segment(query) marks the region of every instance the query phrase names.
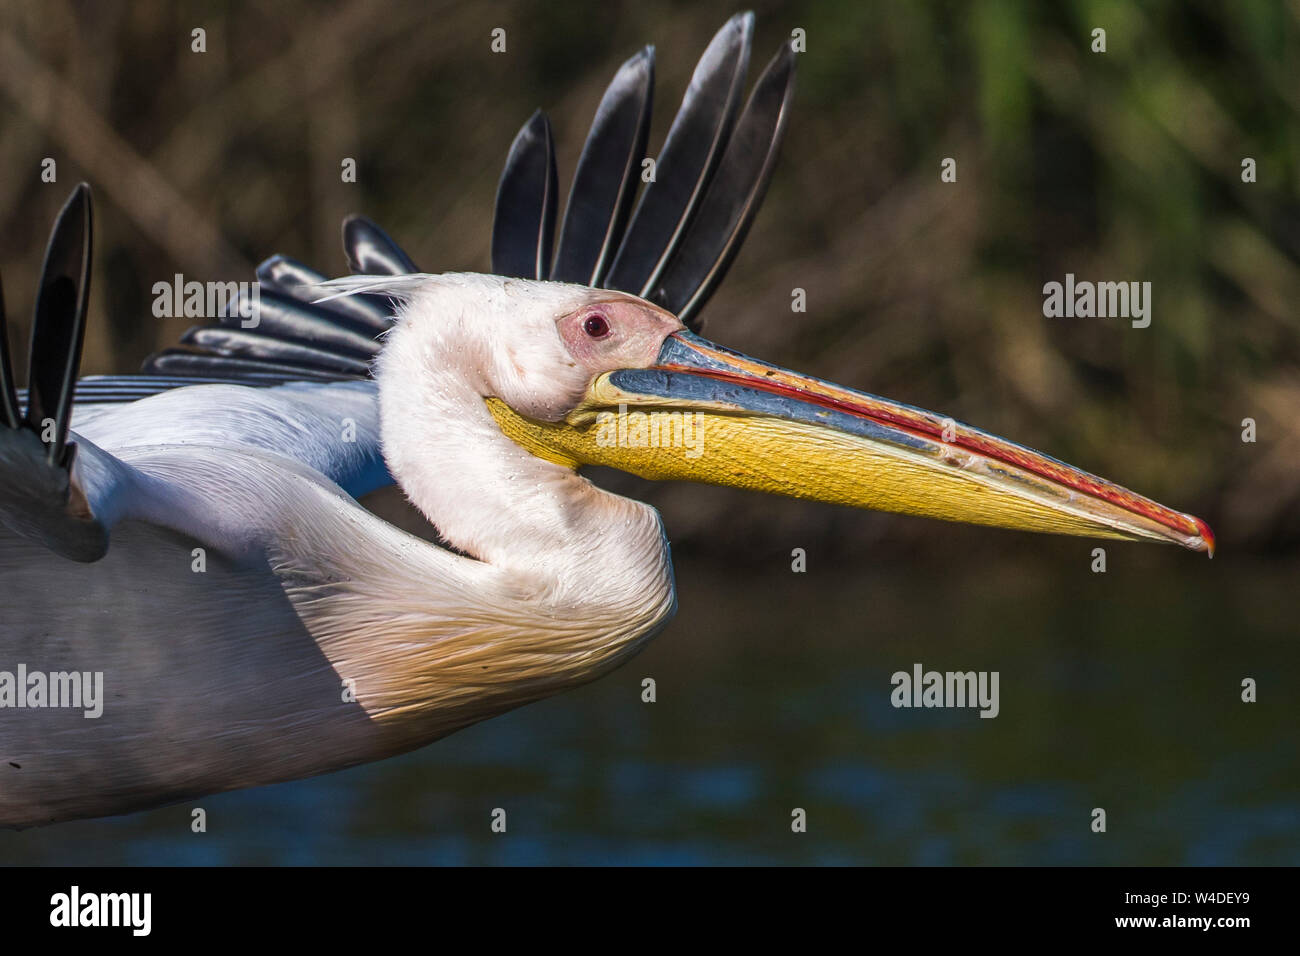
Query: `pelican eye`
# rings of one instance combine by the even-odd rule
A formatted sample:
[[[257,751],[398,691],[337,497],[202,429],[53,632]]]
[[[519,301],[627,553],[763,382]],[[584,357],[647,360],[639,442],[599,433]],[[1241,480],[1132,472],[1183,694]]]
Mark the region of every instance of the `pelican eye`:
[[[597,313],[593,313],[586,318],[584,322],[584,330],[587,335],[593,338],[601,338],[609,334],[610,330],[609,322],[603,314]]]

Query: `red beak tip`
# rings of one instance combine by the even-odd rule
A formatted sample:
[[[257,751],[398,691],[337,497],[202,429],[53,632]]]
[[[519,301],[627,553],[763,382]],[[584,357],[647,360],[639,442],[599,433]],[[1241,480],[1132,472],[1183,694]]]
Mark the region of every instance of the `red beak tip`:
[[[1214,533],[1207,523],[1201,519],[1194,516],[1189,516],[1204,544],[1210,560],[1213,558],[1216,548],[1216,538]]]

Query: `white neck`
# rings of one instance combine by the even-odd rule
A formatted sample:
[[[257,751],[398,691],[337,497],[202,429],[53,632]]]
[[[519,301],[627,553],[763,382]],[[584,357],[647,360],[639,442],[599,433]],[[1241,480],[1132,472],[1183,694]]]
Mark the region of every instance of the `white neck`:
[[[384,456],[393,475],[410,500],[453,546],[545,593],[547,605],[601,607],[635,617],[644,605],[671,601],[673,584],[668,548],[658,514],[647,505],[599,489],[568,468],[538,458],[502,433],[485,404],[486,385],[455,363],[428,354],[429,344],[400,326],[390,335],[381,358],[379,381]]]
[[[383,453],[392,474],[409,499],[465,557],[419,543],[377,518],[362,536],[353,517],[345,530],[319,529],[324,541],[351,540],[354,548],[333,551],[325,581],[312,581],[322,549],[311,534],[300,535],[304,556],[281,564],[311,583],[290,592],[296,611],[336,670],[355,682],[357,700],[375,726],[392,735],[392,752],[423,744],[455,729],[601,675],[635,651],[670,618],[676,605],[670,556],[658,514],[649,506],[600,490],[572,471],[537,458],[501,433],[484,400],[491,388],[480,378],[488,360],[474,353],[451,315],[440,326],[418,328],[401,319],[387,337],[377,368]]]

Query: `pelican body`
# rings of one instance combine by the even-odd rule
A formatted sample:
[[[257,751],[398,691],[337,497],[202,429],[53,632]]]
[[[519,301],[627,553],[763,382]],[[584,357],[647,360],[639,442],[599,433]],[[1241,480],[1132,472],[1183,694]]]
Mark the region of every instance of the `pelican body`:
[[[789,106],[793,58],[783,47],[739,108],[752,21],[732,19],[709,46],[660,156],[659,180],[632,206],[649,119],[650,51],[628,60],[606,95],[579,165],[557,252],[551,253],[555,172],[549,125],[535,116],[516,139],[499,192],[491,274],[423,274],[375,225],[353,218],[343,232],[354,275],[332,281],[280,256],[262,265],[261,325],[251,331],[231,322],[191,330],[183,348],[156,355],[143,375],[76,381],[90,264],[90,191],[78,189],[55,224],[36,310],[26,396],[16,389],[7,350],[0,359],[0,671],[45,675],[44,691],[10,685],[25,706],[8,703],[0,676],[0,825],[14,827],[133,811],[211,793],[309,776],[412,750],[473,723],[596,678],[621,664],[670,622],[676,606],[672,564],[661,520],[651,506],[599,489],[579,473],[584,465],[610,465],[649,478],[699,481],[859,507],[1036,531],[1162,541],[1208,551],[1214,542],[1205,523],[1026,448],[933,413],[780,368],[712,344],[698,335],[698,312],[734,255],[766,186]],[[361,505],[365,495],[395,483],[432,528],[425,538],[400,530]],[[102,675],[101,713],[50,704],[50,675]]]

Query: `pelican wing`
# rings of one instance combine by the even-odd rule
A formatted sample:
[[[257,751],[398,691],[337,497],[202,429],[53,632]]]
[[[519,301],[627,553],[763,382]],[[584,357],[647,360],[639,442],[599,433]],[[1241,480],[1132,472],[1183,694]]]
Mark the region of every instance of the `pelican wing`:
[[[653,91],[654,50],[648,46],[625,62],[604,94],[575,171],[551,279],[593,286],[600,285],[618,249],[635,194],[649,132]],[[507,230],[494,228],[494,237]]]
[[[75,381],[82,346],[90,276],[92,209],[88,188],[84,184],[76,188],[58,216],[47,247],[33,321],[28,372],[29,387],[20,400],[8,347],[8,330],[2,295],[0,299],[0,420],[0,523],[23,537],[31,538],[74,560],[91,561],[102,556],[107,546],[106,515],[111,513],[114,493],[123,480],[123,470],[113,457],[69,439]]]
[[[719,30],[703,54],[655,164],[655,174],[645,188],[623,244],[618,253],[608,280],[613,288],[651,297],[662,273],[678,249],[687,228],[707,190],[729,139],[744,85],[752,46],[753,14],[736,15]]]
[[[493,268],[498,274],[547,280],[550,276],[556,202],[556,166],[552,131],[548,117],[539,109],[518,133],[511,147],[498,190],[492,245]]]
[[[704,52],[658,156],[648,165],[646,154],[653,94],[654,50],[647,46],[622,65],[602,98],[575,172],[554,256],[558,196],[554,138],[548,118],[539,109],[522,128],[512,144],[498,188],[492,239],[492,266],[496,274],[574,282],[631,292],[667,308],[698,330],[700,311],[729,268],[764,197],[786,127],[794,75],[794,54],[785,43],[756,83],[747,106],[740,108],[752,43],[753,15],[741,14],[729,19]],[[391,304],[383,296],[359,294],[317,302],[324,275],[279,254],[258,266],[259,300],[255,305],[244,292],[233,297],[215,324],[189,329],[180,344],[149,357],[142,371],[158,381],[150,387],[131,377],[94,380],[82,400],[125,401],[146,391],[163,391],[191,380],[269,386],[295,381],[326,382],[367,378],[382,335],[392,324]],[[413,260],[376,223],[355,215],[343,223],[344,250],[355,274],[392,275],[419,272]]]
[[[147,359],[144,366],[145,374],[180,382],[190,378],[267,387],[294,381],[327,382],[370,378],[370,366],[379,351],[379,338],[392,324],[391,304],[381,297],[360,294],[317,303],[325,276],[294,260],[276,255],[262,263],[257,270],[258,287],[239,290],[226,305],[216,324],[192,328],[181,337],[182,347],[165,349]],[[419,271],[411,260],[375,223],[355,215],[344,222],[344,248],[352,269],[360,274],[401,274]]]
[[[695,330],[700,326],[699,313],[729,268],[763,199],[785,131],[794,79],[794,53],[784,43],[756,84],[743,113],[740,105],[752,47],[753,15],[736,14],[718,31],[702,56],[661,150],[652,162],[645,157],[653,80],[653,54],[649,47],[625,62],[603,96],[574,176],[553,269],[551,263],[556,171],[549,123],[539,110],[516,139],[499,185],[493,234],[493,269],[498,274],[540,279],[551,278],[630,292],[671,310]],[[629,218],[639,179],[647,182]]]
[[[0,527],[81,563],[100,559],[108,549],[110,528],[125,518],[148,520],[202,539],[204,527],[213,527],[213,503],[196,494],[190,470],[197,449],[261,455],[261,466],[311,474],[317,482],[356,496],[389,482],[380,452],[377,404],[373,381],[326,383],[298,382],[268,389],[221,383],[216,378],[181,389],[176,378],[98,378],[82,384],[80,404],[75,402],[90,275],[92,207],[88,188],[76,188],[56,221],[46,254],[33,324],[26,391],[16,389],[2,295],[0,299],[0,485]],[[341,370],[316,357],[318,351],[334,360],[361,339],[337,324],[287,308],[273,314],[280,335],[260,351],[318,365],[324,373]],[[300,325],[317,322],[317,331],[339,351],[327,352],[291,340]],[[240,348],[246,345],[234,329],[220,329]],[[271,373],[261,370],[262,384],[272,384]],[[176,508],[158,507],[170,499]]]
[[[763,72],[727,144],[716,173],[667,266],[643,294],[673,311],[687,324],[698,329],[698,313],[727,272],[759,208],[772,175],[788,116],[793,91],[794,55],[791,46],[784,44]]]

